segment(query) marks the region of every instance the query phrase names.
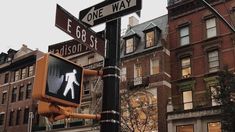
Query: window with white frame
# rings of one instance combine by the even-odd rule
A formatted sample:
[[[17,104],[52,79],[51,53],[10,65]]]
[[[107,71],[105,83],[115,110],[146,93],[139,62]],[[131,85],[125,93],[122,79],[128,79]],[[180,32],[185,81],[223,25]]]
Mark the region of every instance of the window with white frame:
[[[154,36],[154,31],[150,31],[145,34],[146,36],[146,41],[145,39],[146,43],[146,48],[154,46],[154,42],[155,38],[154,39],[155,34]]]
[[[186,58],[181,59],[181,70],[182,78],[187,78],[191,76],[191,66],[190,57],[186,57]]]
[[[155,58],[151,58],[153,59],[150,59],[150,75],[154,75],[159,73],[160,71],[159,64],[159,60]]]
[[[193,108],[192,97],[192,91],[191,90],[189,91],[183,91],[183,100],[184,110],[188,110]]]
[[[121,80],[122,82],[126,81],[126,67],[122,67],[121,70]]]
[[[209,64],[208,63],[209,68],[209,72],[215,72],[219,70],[219,61],[218,50],[216,50],[208,52],[208,62]]]
[[[126,40],[126,50],[125,48],[126,54],[130,53],[134,51],[134,39],[132,38],[130,38]]]
[[[182,46],[190,44],[189,43],[189,39],[190,41],[189,36],[190,38],[189,33],[189,26],[184,26],[186,27],[181,27],[180,30],[180,45]]]
[[[211,19],[207,19],[206,22],[206,32],[207,38],[209,38],[217,36],[216,23],[216,19],[214,18],[209,18]]]

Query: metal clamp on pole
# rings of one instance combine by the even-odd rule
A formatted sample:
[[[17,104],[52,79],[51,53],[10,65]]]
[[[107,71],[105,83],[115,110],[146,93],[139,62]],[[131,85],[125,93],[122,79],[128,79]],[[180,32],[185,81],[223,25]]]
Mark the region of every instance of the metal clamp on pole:
[[[109,73],[105,75],[103,75],[103,78],[110,77],[115,77],[120,79],[120,68],[116,66],[107,66],[102,69],[104,70],[102,71],[109,70]]]

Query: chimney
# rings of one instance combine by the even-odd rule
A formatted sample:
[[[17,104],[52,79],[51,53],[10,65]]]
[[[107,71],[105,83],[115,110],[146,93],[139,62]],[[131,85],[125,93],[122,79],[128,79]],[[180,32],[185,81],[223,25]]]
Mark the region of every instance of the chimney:
[[[134,16],[130,16],[132,17],[129,17],[129,22],[127,28],[130,28],[131,27],[139,24],[139,20]]]

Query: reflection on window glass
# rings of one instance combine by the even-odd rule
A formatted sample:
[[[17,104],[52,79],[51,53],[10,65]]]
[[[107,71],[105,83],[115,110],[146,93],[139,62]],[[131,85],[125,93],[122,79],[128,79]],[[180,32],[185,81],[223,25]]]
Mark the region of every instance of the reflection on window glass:
[[[126,53],[130,53],[134,51],[133,38],[129,38],[131,39],[127,39],[126,42]]]
[[[189,57],[181,59],[181,66],[182,72],[181,70],[182,76],[183,78],[187,78],[190,77],[191,73],[191,71],[190,58]]]
[[[180,44],[181,46],[189,44],[189,28],[187,25],[186,27],[182,27],[180,30]]]
[[[150,64],[151,70],[150,68],[150,73],[151,75],[158,74],[160,70],[159,67],[159,60],[155,58],[153,58],[152,60],[151,58]]]
[[[217,35],[216,31],[217,33],[216,28],[216,19],[214,18],[209,18],[211,19],[207,19],[206,22],[206,28],[207,38],[215,37]]]
[[[146,33],[146,48],[154,46],[154,31],[149,31],[151,32]]]
[[[177,126],[177,132],[194,132],[194,126],[192,125],[184,125],[180,126]]]
[[[193,108],[192,97],[192,91],[184,91],[183,94],[183,98],[184,110],[192,109]]]
[[[126,67],[122,67],[121,72],[121,79],[122,83],[124,81],[126,81]]]
[[[211,122],[213,123],[208,123],[208,132],[222,132],[221,127],[221,123],[219,122]]]
[[[17,81],[20,79],[20,74],[19,76],[20,71],[18,70],[19,71],[15,71],[15,75],[14,78],[15,76],[14,80]]]
[[[215,72],[219,70],[219,63],[218,50],[216,50],[214,51],[208,52],[208,61],[209,65],[208,63],[209,67],[209,72]]]
[[[28,76],[33,76],[34,74],[34,66],[33,65],[29,67],[29,71]]]
[[[26,70],[28,69],[24,68],[21,70],[21,79],[27,78],[26,77]]]

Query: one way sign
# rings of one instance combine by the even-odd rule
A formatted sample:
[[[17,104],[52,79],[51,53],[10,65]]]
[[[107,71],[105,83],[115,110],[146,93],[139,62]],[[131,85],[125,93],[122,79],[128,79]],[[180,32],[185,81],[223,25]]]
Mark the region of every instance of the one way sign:
[[[122,16],[141,10],[142,6],[142,1],[140,0],[120,0],[115,2],[111,1],[105,1],[93,6],[81,11],[79,15],[79,19],[83,22],[90,26],[94,26],[98,24],[106,22],[111,20],[116,19]]]

